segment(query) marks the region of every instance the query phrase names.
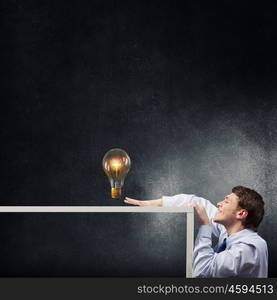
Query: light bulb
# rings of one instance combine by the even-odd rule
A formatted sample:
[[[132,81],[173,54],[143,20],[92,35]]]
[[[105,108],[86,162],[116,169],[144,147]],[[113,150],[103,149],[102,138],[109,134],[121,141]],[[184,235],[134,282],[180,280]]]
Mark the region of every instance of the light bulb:
[[[111,194],[112,198],[120,198],[121,194],[121,190],[124,184],[124,181],[126,176],[130,169],[131,163],[130,157],[128,155],[124,150],[117,148],[116,148],[109,150],[104,156],[102,162],[103,168],[110,182],[111,188]]]

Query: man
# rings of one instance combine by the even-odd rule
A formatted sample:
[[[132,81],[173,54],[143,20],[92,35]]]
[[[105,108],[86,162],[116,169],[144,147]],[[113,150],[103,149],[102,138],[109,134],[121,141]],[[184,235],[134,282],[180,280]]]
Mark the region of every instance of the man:
[[[187,194],[181,194],[170,197],[164,196],[160,199],[155,200],[141,201],[126,197],[125,203],[143,206],[165,206],[163,207],[189,205],[194,207],[201,225],[195,243],[193,262],[193,267],[194,277],[267,277],[268,271],[268,255],[267,244],[257,233],[257,229],[264,215],[264,202],[261,196],[254,190],[241,186],[237,186],[232,189],[232,193],[226,196],[223,201],[219,202],[216,207],[209,201],[203,198]],[[212,233],[219,239],[218,244],[213,250],[212,246]]]

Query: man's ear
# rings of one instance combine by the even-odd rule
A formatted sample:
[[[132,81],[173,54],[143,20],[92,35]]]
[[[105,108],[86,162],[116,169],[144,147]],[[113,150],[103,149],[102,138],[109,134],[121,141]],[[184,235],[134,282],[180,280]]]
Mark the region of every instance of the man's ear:
[[[239,211],[237,215],[239,219],[245,219],[248,215],[248,211],[244,209],[243,209]]]

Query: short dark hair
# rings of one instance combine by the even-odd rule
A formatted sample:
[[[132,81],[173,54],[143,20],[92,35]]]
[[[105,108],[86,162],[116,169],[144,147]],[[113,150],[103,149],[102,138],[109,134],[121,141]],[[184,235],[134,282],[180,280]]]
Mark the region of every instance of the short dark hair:
[[[243,186],[237,186],[233,187],[232,192],[239,198],[239,202],[238,205],[242,208],[247,210],[248,211],[248,215],[247,216],[243,222],[243,224],[245,228],[249,228],[255,231],[257,231],[257,229],[264,216],[264,202],[262,196],[254,190],[251,189]]]

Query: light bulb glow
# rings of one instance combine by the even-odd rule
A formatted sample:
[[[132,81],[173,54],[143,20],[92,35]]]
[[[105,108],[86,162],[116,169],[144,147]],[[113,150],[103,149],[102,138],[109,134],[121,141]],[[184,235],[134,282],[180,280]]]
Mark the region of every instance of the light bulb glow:
[[[105,155],[103,159],[102,164],[104,170],[110,182],[111,188],[111,192],[112,198],[119,198],[121,194],[121,190],[124,184],[124,181],[126,176],[129,171],[131,164],[130,158],[127,153],[123,150],[118,148],[114,148],[114,149],[109,150]]]
[[[112,159],[110,162],[111,168],[117,171],[119,169],[122,167],[121,161],[117,159]]]

